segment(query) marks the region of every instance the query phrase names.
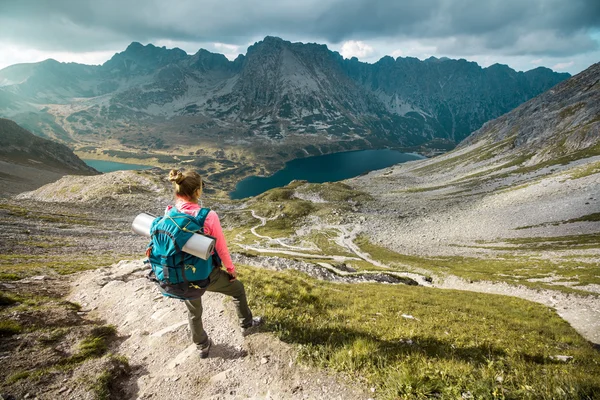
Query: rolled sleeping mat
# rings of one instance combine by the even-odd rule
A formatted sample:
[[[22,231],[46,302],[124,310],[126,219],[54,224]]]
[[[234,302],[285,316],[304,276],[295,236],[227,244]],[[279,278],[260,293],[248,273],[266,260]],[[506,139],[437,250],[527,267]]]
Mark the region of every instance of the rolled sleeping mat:
[[[214,249],[215,243],[215,239],[211,236],[194,233],[181,249],[186,253],[191,254],[205,260],[209,258]],[[150,228],[152,223],[157,217],[146,213],[140,213],[134,220],[132,224],[132,228],[135,233],[143,236],[150,237]]]

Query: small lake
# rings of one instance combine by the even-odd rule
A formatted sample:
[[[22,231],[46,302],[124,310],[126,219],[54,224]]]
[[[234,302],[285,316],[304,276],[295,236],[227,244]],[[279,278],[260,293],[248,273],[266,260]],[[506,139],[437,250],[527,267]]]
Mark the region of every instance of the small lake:
[[[124,163],[109,161],[102,160],[82,159],[87,165],[92,167],[100,172],[105,173],[117,171],[122,170],[136,170],[149,169],[153,166]]]
[[[379,150],[365,150],[337,153],[298,159],[287,162],[283,169],[268,177],[252,176],[239,181],[234,191],[230,192],[230,199],[241,199],[260,194],[270,189],[287,185],[291,180],[305,180],[312,183],[318,183],[338,181],[355,177],[367,172],[388,167],[396,164],[426,158],[420,155],[409,153],[404,153],[394,150],[383,149]]]

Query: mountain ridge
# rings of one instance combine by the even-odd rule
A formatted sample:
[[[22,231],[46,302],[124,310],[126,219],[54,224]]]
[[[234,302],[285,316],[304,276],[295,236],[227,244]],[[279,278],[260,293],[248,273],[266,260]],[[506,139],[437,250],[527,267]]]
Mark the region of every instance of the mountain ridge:
[[[499,116],[568,77],[545,69],[536,69],[523,73],[501,65],[484,68],[466,60],[397,58],[387,56],[372,64],[345,58],[321,44],[292,42],[270,36],[250,46],[246,54],[229,61],[225,56],[201,49],[192,56],[177,48],[173,49],[135,42],[100,66],[46,62],[7,67],[0,72],[0,115],[12,118],[39,135],[65,141],[65,136],[57,135],[51,121],[65,131],[72,142],[97,144],[113,137],[124,146],[143,147],[144,138],[137,135],[138,131],[152,132],[159,123],[164,135],[177,134],[188,141],[196,137],[211,138],[225,146],[224,130],[235,137],[229,139],[246,141],[259,148],[265,144],[277,146],[290,145],[298,151],[308,145],[359,141],[354,145],[365,148],[419,146],[441,140],[454,145],[489,120]]]
[[[526,102],[512,111],[494,120],[490,121],[459,144],[457,148],[464,148],[481,141],[487,141],[493,144],[508,142],[499,152],[518,152],[521,157],[529,156],[528,166],[554,159],[580,158],[597,153],[600,139],[600,63],[596,63],[568,80],[560,83],[548,91]],[[515,129],[516,121],[519,121],[519,128]]]

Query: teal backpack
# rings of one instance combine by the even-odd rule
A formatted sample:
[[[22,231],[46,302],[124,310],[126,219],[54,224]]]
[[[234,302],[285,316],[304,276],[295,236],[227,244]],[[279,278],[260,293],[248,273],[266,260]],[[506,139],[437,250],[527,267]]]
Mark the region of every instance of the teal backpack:
[[[219,265],[220,261],[216,252],[206,260],[183,252],[182,248],[194,233],[204,234],[204,223],[210,209],[202,208],[196,217],[177,211],[174,207],[166,212],[164,216],[158,217],[151,223],[150,234],[151,239],[146,252],[148,258],[147,262],[151,267],[149,278],[156,283],[164,296],[185,300],[197,299],[204,293],[209,283],[209,276],[214,266]]]

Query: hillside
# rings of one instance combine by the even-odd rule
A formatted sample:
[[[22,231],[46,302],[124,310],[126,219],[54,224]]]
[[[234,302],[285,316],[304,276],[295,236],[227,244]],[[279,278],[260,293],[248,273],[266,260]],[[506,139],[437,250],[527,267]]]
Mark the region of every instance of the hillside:
[[[190,56],[181,50],[134,43],[101,66],[60,63],[50,60],[35,64],[14,65],[0,71],[0,115],[12,118],[38,135],[83,144],[156,150],[212,143],[214,147],[240,148],[265,160],[270,157],[280,160],[343,150],[377,147],[418,147],[446,149],[453,146],[487,121],[507,112],[570,76],[542,68],[520,73],[500,64],[485,68],[464,60],[397,58],[385,57],[373,64],[344,59],[324,45],[293,43],[274,37],[267,37],[248,48],[247,54],[229,62],[223,55],[201,50]],[[261,151],[265,145],[273,148],[268,157]]]
[[[9,120],[0,118],[0,195],[15,194],[27,190],[31,190],[58,179],[65,174],[80,175],[86,175],[99,174],[96,170],[88,166],[65,145],[41,138],[22,128],[14,122]]]

